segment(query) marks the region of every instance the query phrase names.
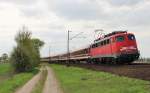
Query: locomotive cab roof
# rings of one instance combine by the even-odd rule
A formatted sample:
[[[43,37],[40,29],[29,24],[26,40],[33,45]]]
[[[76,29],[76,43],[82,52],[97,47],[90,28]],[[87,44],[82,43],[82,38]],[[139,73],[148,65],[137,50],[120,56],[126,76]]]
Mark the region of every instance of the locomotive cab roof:
[[[114,35],[123,33],[127,33],[127,31],[114,31],[110,33],[105,35],[104,36],[99,38],[93,41],[96,42],[107,37],[113,36]]]

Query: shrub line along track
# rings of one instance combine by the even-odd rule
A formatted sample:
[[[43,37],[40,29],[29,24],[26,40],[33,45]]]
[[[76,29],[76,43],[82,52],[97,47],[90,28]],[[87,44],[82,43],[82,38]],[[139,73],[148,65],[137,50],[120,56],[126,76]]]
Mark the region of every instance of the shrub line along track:
[[[133,63],[129,65],[125,64],[127,65],[110,65],[106,64],[108,65],[100,64],[87,64],[81,63],[79,64],[69,64],[69,66],[73,66],[80,67],[93,70],[106,72],[114,74],[121,76],[124,76],[134,78],[145,80],[146,80],[150,81],[150,64],[146,63]],[[62,65],[66,65],[68,64],[64,64]]]

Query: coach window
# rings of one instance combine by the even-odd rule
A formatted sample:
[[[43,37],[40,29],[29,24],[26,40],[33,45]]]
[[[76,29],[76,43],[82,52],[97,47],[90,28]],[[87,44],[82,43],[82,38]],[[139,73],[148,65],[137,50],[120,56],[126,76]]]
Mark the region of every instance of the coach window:
[[[95,47],[98,47],[98,43],[97,44],[96,42]]]
[[[101,41],[101,45],[103,46],[104,45],[104,41]]]
[[[110,42],[109,38],[108,40],[107,38],[107,44],[111,43]]]
[[[93,48],[93,45],[91,45],[90,48]]]
[[[107,43],[106,39],[105,41],[104,39],[104,45],[108,44]]]
[[[95,48],[95,44],[93,44],[93,48]]]
[[[117,36],[116,39],[117,42],[121,42],[124,41],[124,36]]]
[[[97,43],[95,43],[94,45],[93,43],[93,48],[97,47]]]
[[[94,44],[93,43],[92,48],[94,48]]]
[[[95,48],[95,44],[93,44],[93,48]]]
[[[94,44],[94,49],[96,46],[96,44]]]
[[[103,46],[106,44],[104,43],[106,42],[102,41]]]
[[[102,45],[101,44],[99,41],[98,46],[98,47]]]

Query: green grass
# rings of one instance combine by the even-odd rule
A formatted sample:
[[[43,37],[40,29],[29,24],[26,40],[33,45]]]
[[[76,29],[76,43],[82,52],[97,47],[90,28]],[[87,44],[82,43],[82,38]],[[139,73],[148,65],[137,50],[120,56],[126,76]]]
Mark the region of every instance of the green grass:
[[[2,75],[10,72],[11,70],[11,65],[8,63],[1,63],[0,66],[0,75]]]
[[[46,80],[47,74],[47,70],[45,69],[43,70],[42,70],[39,82],[37,83],[35,88],[33,89],[32,93],[42,93],[43,88]]]
[[[54,70],[58,79],[59,80],[63,90],[64,90],[64,93],[150,93],[150,82],[148,81],[146,81],[135,79],[124,77],[120,77],[112,74],[101,72],[94,71],[81,68],[75,67],[68,67],[60,65],[50,65]]]
[[[17,74],[12,77],[8,79],[3,81],[3,82],[0,83],[0,93],[14,93],[15,90],[26,83],[26,82],[34,76],[35,72],[36,71],[32,71],[34,72],[26,73]]]
[[[0,66],[0,83],[4,80],[8,79],[8,78],[12,77],[13,73],[12,71],[11,64],[7,63],[1,63]]]

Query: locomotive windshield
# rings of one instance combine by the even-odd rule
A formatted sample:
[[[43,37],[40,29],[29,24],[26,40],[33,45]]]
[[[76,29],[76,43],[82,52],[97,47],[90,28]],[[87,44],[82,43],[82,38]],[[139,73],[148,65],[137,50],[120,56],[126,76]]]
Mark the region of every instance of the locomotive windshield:
[[[135,36],[131,34],[129,34],[128,37],[129,40],[135,40]]]
[[[121,42],[124,41],[124,36],[117,36],[116,39],[117,42]]]

